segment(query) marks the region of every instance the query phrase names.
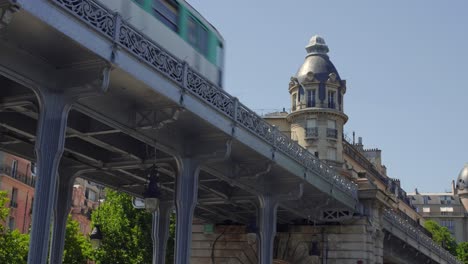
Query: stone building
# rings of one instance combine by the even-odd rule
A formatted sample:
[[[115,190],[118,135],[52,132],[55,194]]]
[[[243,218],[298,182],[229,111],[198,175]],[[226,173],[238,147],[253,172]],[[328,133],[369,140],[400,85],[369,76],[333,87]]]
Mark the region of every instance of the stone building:
[[[34,188],[36,180],[34,164],[26,160],[0,151],[0,190],[7,192],[9,200],[8,206],[10,210],[9,214],[4,224],[11,229],[16,229],[23,233],[28,233],[30,228],[32,211],[32,206],[34,198]]]
[[[23,233],[28,233],[31,225],[32,207],[34,199],[34,188],[36,180],[35,169],[35,164],[25,159],[4,152],[0,152],[0,190],[8,192],[10,213],[5,224],[11,229],[16,229]],[[86,235],[90,233],[91,229],[91,224],[90,217],[91,213],[98,205],[99,190],[97,186],[81,178],[77,178],[73,187],[71,214],[73,219],[79,223],[81,232]]]
[[[328,56],[329,49],[323,38],[314,35],[306,47],[307,54],[304,62],[295,75],[291,77],[288,89],[291,102],[291,112],[284,111],[266,114],[264,119],[323,161],[340,174],[347,177],[359,185],[359,199],[362,206],[358,215],[336,208],[330,208],[325,204],[317,205],[319,213],[314,220],[282,227],[278,225],[274,248],[275,263],[402,263],[395,250],[389,249],[384,253],[384,233],[382,225],[382,218],[385,212],[398,216],[415,229],[426,232],[420,224],[423,220],[410,203],[410,199],[400,185],[400,180],[388,177],[386,168],[382,161],[381,150],[376,148],[368,149],[364,147],[362,138],[358,138],[358,142],[346,140],[343,134],[343,128],[348,119],[344,109],[347,86]],[[221,263],[256,263],[255,236],[244,235],[250,232],[237,226],[219,226],[212,232],[206,232],[206,228],[200,224],[194,226],[192,263],[207,263],[207,258],[219,257]]]
[[[461,171],[456,181],[452,181],[451,192],[431,193],[426,193],[420,192],[416,189],[414,193],[408,194],[412,203],[416,208],[420,215],[426,219],[433,220],[446,227],[455,238],[458,243],[468,241],[468,162]]]

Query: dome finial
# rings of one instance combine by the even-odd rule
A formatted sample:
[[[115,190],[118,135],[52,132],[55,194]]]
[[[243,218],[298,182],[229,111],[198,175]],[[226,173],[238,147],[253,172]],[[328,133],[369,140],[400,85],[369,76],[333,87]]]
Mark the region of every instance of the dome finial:
[[[328,47],[326,44],[324,39],[318,35],[314,35],[310,40],[308,45],[306,46],[306,50],[309,56],[310,55],[317,54],[321,54],[326,55],[329,51]]]

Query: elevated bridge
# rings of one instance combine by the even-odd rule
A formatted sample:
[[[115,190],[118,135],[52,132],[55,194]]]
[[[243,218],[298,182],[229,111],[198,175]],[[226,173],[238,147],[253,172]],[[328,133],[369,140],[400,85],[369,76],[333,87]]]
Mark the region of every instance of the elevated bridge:
[[[192,216],[216,223],[230,221],[244,225],[257,218],[259,263],[272,263],[273,242],[277,224],[294,224],[306,220],[315,222],[340,221],[362,213],[356,184],[337,174],[313,155],[273,127],[231,95],[205,79],[175,54],[171,54],[122,19],[120,15],[91,0],[26,0],[10,1],[0,0],[0,149],[37,162],[38,172],[28,263],[47,263],[50,224],[54,217],[50,263],[61,263],[66,217],[69,211],[73,179],[79,176],[139,197],[143,197],[149,168],[156,165],[160,174],[158,178],[162,202],[159,211],[155,213],[155,263],[163,263],[168,224],[167,219],[172,203],[177,213],[176,247],[176,263],[189,263],[191,254]],[[419,243],[427,251],[420,250],[436,263],[446,253],[432,250],[434,245]],[[384,225],[386,231],[402,240],[401,229],[391,221]],[[411,241],[404,241],[415,248]]]

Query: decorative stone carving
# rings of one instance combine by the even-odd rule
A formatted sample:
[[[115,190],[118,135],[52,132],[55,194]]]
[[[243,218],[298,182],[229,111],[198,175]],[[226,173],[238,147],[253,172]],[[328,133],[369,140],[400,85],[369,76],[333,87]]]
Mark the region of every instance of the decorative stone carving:
[[[314,81],[315,77],[314,75],[315,75],[312,71],[308,71],[310,72],[307,72],[306,77],[306,81],[310,82]]]
[[[331,73],[330,72],[329,77],[327,81],[333,83],[334,83],[338,80],[336,80],[337,76],[335,73]]]

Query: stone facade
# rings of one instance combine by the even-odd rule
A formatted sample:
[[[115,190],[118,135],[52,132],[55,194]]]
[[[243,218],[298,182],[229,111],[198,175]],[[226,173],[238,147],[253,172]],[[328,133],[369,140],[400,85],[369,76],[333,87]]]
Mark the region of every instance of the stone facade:
[[[411,202],[417,209],[417,210],[421,216],[428,220],[433,220],[446,227],[454,237],[458,243],[468,241],[468,208],[462,203],[465,199],[464,190],[455,185],[455,181],[452,181],[451,191],[442,193],[429,193],[419,192],[416,188],[415,192],[408,194],[411,198]]]
[[[302,224],[292,224],[277,230],[274,247],[274,263],[354,263],[384,263],[384,233],[382,227],[382,211],[385,207],[397,211],[411,219],[417,219],[417,214],[411,206],[405,192],[400,188],[399,181],[390,179],[386,174],[386,169],[381,160],[381,149],[364,149],[361,138],[358,143],[347,142],[343,135],[343,127],[348,118],[344,112],[344,95],[346,91],[346,81],[342,80],[327,55],[328,48],[322,38],[314,36],[307,47],[308,56],[296,75],[292,77],[289,85],[292,107],[290,114],[284,111],[264,115],[265,119],[294,140],[334,168],[359,184],[359,196],[362,206],[360,215],[353,215],[333,208],[326,212],[328,217],[321,222],[310,222],[306,225]],[[214,258],[217,263],[257,263],[257,241],[249,239],[244,226],[219,226],[210,234],[204,233],[203,225],[194,225],[194,231],[192,263],[207,263]]]

